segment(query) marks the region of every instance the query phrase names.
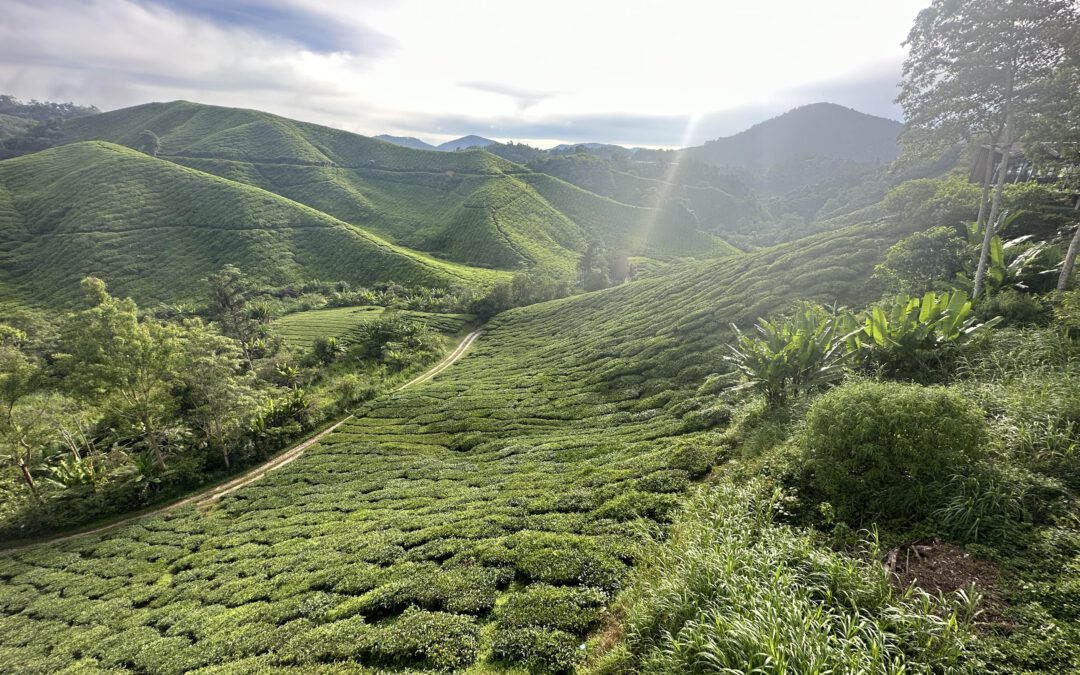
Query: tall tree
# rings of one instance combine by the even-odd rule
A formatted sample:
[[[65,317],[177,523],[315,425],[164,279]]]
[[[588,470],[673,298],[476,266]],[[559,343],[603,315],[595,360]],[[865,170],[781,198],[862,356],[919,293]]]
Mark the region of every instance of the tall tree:
[[[1059,67],[1047,84],[1046,96],[1047,104],[1033,120],[1024,142],[1028,156],[1044,174],[1056,176],[1059,189],[1074,200],[1074,212],[1080,215],[1080,26],[1075,26],[1070,40],[1069,59]],[[1077,222],[1057,283],[1058,290],[1067,290],[1080,248],[1080,222]]]
[[[161,146],[160,138],[151,130],[148,129],[143,131],[139,138],[139,149],[147,154],[156,157],[160,150]]]
[[[19,337],[17,330],[3,333],[0,343],[0,460],[17,468],[21,478],[35,499],[40,499],[39,490],[33,474],[44,449],[52,439],[46,420],[47,402],[34,398],[44,398],[45,394],[39,395],[43,379],[40,367],[21,352],[16,343]]]
[[[65,383],[77,396],[97,404],[121,424],[120,432],[137,440],[147,449],[160,469],[166,469],[165,455],[168,441],[180,429],[177,425],[178,402],[172,391],[178,382],[182,363],[182,332],[179,327],[150,318],[140,320],[136,304],[130,299],[112,298],[101,279],[87,278],[81,283],[93,306],[77,314],[64,330],[62,341],[64,352],[60,361],[68,373]]]
[[[253,367],[253,362],[259,345],[267,334],[267,325],[272,317],[265,307],[249,303],[250,287],[249,282],[238,268],[232,265],[226,265],[220,272],[208,277],[210,296],[209,312],[212,319],[218,323],[223,334],[236,340],[240,343],[244,360],[249,370]]]
[[[248,426],[259,405],[259,394],[252,373],[241,373],[243,363],[241,351],[235,341],[208,330],[199,322],[192,322],[185,326],[186,340],[181,370],[186,402],[191,407],[186,416],[198,434],[200,442],[208,448],[220,452],[225,467],[230,468],[232,446]]]
[[[975,282],[975,296],[981,292],[996,223],[1000,215],[1003,186],[1013,145],[1044,101],[1045,81],[1065,55],[1067,31],[1076,24],[1076,0],[934,0],[930,6],[919,13],[905,43],[910,51],[904,65],[899,100],[908,122],[900,138],[908,152],[960,142],[982,142],[988,147],[988,163],[1000,157],[996,168],[998,180],[988,210],[986,204],[994,169],[989,167],[984,176],[980,226],[984,228],[984,240]]]

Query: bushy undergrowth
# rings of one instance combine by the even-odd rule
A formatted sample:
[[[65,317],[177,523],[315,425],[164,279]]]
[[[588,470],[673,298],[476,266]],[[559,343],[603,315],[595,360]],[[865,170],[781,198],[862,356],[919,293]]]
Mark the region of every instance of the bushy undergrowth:
[[[645,545],[633,590],[620,599],[625,634],[621,645],[594,665],[595,673],[911,673],[962,672],[968,634],[954,605],[917,591],[896,591],[875,558],[878,553],[869,539],[864,559],[825,550],[811,535],[775,522],[776,497],[758,483],[742,487],[724,485],[695,495],[667,541]]]
[[[958,393],[944,388],[868,381],[849,384],[826,393],[808,411],[805,431],[800,442],[805,447],[814,483],[842,517],[854,523],[866,523],[881,519],[911,519],[926,516],[938,498],[938,486],[951,475],[964,472],[985,452],[985,418],[980,410]]]

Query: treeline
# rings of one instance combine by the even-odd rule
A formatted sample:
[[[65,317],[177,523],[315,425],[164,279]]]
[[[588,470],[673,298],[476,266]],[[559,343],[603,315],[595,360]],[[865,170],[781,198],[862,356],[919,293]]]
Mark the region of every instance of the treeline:
[[[63,122],[68,119],[100,113],[99,109],[94,106],[81,106],[70,102],[60,103],[32,100],[26,103],[11,95],[0,95],[0,114],[33,122],[33,124],[9,129],[7,134],[0,134],[0,159],[18,156],[50,148],[61,139]]]
[[[230,265],[208,279],[208,302],[200,317],[185,312],[166,317],[140,311],[134,300],[113,297],[99,278],[84,279],[85,308],[54,320],[35,314],[13,315],[7,324],[0,323],[0,464],[0,536],[14,538],[76,525],[106,515],[130,510],[184,491],[266,458],[328,419],[375,395],[386,381],[409,366],[436,358],[442,345],[427,328],[396,318],[372,321],[347,345],[321,339],[307,353],[289,353],[272,330],[273,311],[239,271]]]

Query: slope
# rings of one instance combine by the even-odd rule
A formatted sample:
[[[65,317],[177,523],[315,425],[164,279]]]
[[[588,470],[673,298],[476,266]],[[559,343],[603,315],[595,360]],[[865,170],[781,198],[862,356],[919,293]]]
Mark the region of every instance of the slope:
[[[441,144],[436,148],[441,151],[454,151],[475,148],[482,148],[496,142],[489,139],[475,135],[467,135]]]
[[[376,138],[400,146],[423,150],[435,150],[437,147],[414,137],[395,136],[387,134],[382,134],[375,137]]]
[[[856,302],[869,292],[863,281],[888,245],[906,233],[895,225],[855,227],[727,262],[688,263],[666,277],[508,312],[497,319],[464,359],[431,382],[374,402],[291,465],[225,498],[209,511],[186,509],[102,536],[21,551],[0,560],[0,649],[6,662],[39,672],[69,666],[169,673],[231,663],[232,672],[355,661],[376,669],[447,670],[482,660],[503,660],[528,670],[565,669],[577,659],[582,634],[599,623],[602,608],[625,579],[642,525],[669,520],[682,490],[713,461],[708,428],[724,424],[724,410],[708,392],[697,393],[707,375],[723,367],[719,357],[728,321],[744,323],[797,297]]]
[[[136,147],[143,130],[153,130],[161,139],[160,157],[203,171],[271,191],[383,236],[392,242],[462,263],[502,269],[545,266],[562,275],[570,272],[588,240],[604,234],[608,246],[628,249],[643,221],[659,219],[641,210],[639,221],[609,220],[578,223],[569,212],[572,206],[538,196],[521,177],[530,175],[529,169],[482,151],[424,152],[337,130],[252,111],[180,102],[138,106],[73,121],[64,128],[68,141],[99,139]],[[662,241],[664,254],[708,256],[716,253],[713,237],[691,237],[695,224],[664,223],[670,230],[658,230],[650,241]],[[603,213],[606,200],[594,195],[574,194],[575,201],[595,200],[594,212]],[[658,251],[641,245],[628,251],[635,255],[657,255]]]
[[[817,103],[796,108],[732,136],[718,139],[683,151],[685,155],[709,164],[727,166],[764,166],[787,163],[811,157],[874,163],[888,163],[900,153],[896,138],[902,126],[899,122],[866,114],[831,103]]]
[[[491,285],[500,275],[433,259],[402,249],[366,232],[307,207],[262,190],[166,162],[126,148],[102,142],[85,141],[0,163],[0,249],[3,263],[0,279],[25,299],[42,304],[65,304],[77,297],[79,277],[94,274],[106,279],[115,293],[134,296],[140,303],[187,301],[200,295],[200,279],[227,263],[235,263],[261,283],[278,286],[315,278],[342,280],[360,284],[391,280],[410,285]]]

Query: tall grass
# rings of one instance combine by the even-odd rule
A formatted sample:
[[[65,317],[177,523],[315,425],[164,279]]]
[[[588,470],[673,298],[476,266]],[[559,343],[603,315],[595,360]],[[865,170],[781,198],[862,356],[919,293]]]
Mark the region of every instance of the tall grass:
[[[961,672],[968,636],[961,606],[914,590],[896,591],[877,560],[875,540],[867,538],[865,558],[854,558],[823,548],[808,534],[773,520],[778,497],[756,484],[741,487],[726,485],[694,495],[681,521],[672,529],[670,541],[646,544],[639,557],[646,562],[637,572],[632,588],[621,600],[626,614],[624,643],[595,666],[598,673],[883,673]]]

